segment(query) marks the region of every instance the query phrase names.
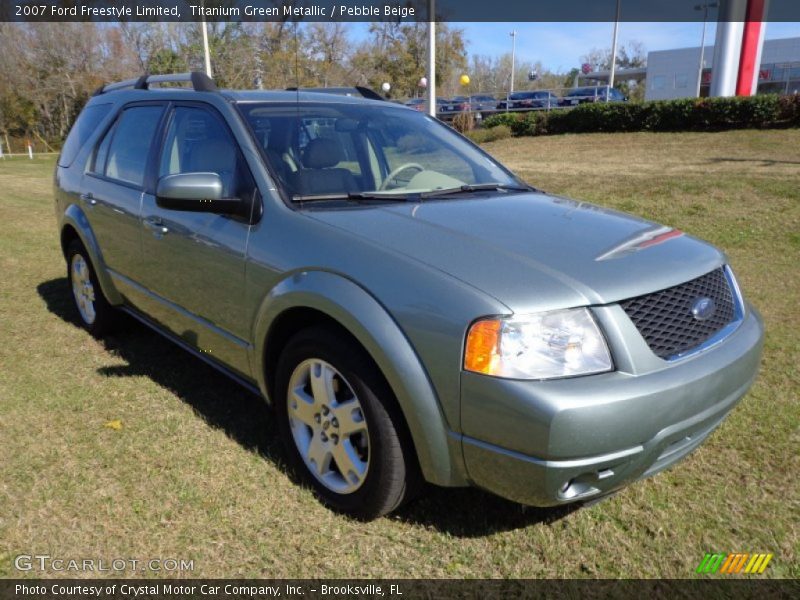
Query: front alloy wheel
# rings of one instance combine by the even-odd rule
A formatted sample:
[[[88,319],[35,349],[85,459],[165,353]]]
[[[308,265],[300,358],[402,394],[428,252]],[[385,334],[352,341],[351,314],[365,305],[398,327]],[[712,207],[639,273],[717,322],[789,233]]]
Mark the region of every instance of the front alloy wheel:
[[[369,434],[362,407],[356,394],[339,371],[323,360],[309,359],[298,365],[291,377],[287,397],[289,422],[294,442],[307,468],[320,483],[333,492],[340,494],[349,494],[360,488],[368,473],[370,457]]]
[[[274,394],[278,425],[286,447],[289,461],[299,475],[310,484],[323,502],[334,509],[362,519],[372,519],[389,513],[414,494],[421,483],[417,461],[405,422],[394,395],[376,365],[362,347],[346,332],[337,327],[318,326],[301,331],[287,343],[276,366]]]

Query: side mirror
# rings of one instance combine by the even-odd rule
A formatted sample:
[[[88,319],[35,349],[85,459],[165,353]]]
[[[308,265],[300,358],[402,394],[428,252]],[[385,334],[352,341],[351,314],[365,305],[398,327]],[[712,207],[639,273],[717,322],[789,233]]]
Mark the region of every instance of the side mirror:
[[[221,179],[218,173],[204,172],[184,173],[164,176],[159,179],[156,192],[156,204],[165,209],[196,212],[206,212],[224,214],[234,214],[240,210],[242,203],[238,198],[222,198],[223,187]]]

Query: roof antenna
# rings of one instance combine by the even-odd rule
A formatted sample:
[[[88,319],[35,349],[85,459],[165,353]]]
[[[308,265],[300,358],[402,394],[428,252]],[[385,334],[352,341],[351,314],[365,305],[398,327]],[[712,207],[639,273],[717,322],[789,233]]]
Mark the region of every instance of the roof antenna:
[[[295,125],[296,129],[295,134],[297,137],[296,141],[297,145],[298,159],[300,158],[300,137],[301,125],[300,96],[299,54],[299,22],[295,20],[294,25],[295,57],[296,101],[296,121]]]
[[[294,25],[295,59],[295,72],[297,96],[297,101],[299,105],[300,84],[299,69],[299,22],[295,20]]]

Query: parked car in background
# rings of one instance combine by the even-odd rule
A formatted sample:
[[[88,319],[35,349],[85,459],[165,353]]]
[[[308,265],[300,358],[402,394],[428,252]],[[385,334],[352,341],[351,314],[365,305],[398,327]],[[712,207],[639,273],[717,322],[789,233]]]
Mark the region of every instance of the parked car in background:
[[[203,73],[148,76],[103,87],[78,116],[58,158],[54,180],[57,231],[77,322],[98,338],[108,332],[121,312],[131,316],[266,400],[274,409],[274,425],[285,445],[287,462],[328,506],[366,520],[393,511],[429,483],[451,487],[475,486],[525,504],[550,506],[595,499],[672,466],[693,451],[720,425],[754,382],[761,354],[764,327],[758,312],[745,301],[723,251],[671,227],[537,190],[441,122],[390,102],[310,92],[221,90]],[[684,482],[680,493],[703,501],[705,480]],[[236,412],[237,389],[232,382],[229,396],[215,400]],[[102,415],[102,401],[87,401],[87,420]],[[157,88],[162,82],[191,82],[192,89]],[[227,506],[224,489],[208,502]],[[170,430],[141,431],[137,435],[175,435]],[[186,468],[186,463],[169,455],[170,468]],[[678,494],[677,485],[664,485],[663,496]],[[193,378],[207,376],[193,364]]]
[[[567,107],[574,106],[585,103],[600,102],[623,102],[629,100],[624,94],[615,88],[609,88],[606,86],[596,86],[592,87],[585,87],[575,88],[568,91],[561,100],[561,106]]]
[[[477,108],[476,104],[473,104],[471,97],[463,96],[456,96],[444,105],[443,109],[443,116],[444,120],[453,120],[457,114],[471,112],[476,120],[481,120],[483,116],[481,112]]]
[[[421,112],[425,112],[427,104],[427,100],[424,98],[412,98],[404,103],[404,106],[409,107]]]
[[[552,92],[545,90],[533,91],[515,92],[509,95],[507,100],[501,100],[497,105],[497,110],[506,110],[507,105],[512,110],[527,110],[548,109],[557,108],[559,105],[559,98]]]
[[[427,98],[412,98],[404,103],[404,106],[412,108],[420,112],[427,112]],[[437,117],[438,115],[441,119],[445,113],[449,112],[447,109],[451,102],[445,99],[437,97],[436,101],[437,105]]]
[[[486,95],[474,95],[469,97],[470,104],[473,111],[478,112],[485,118],[496,112],[497,99],[492,96]]]

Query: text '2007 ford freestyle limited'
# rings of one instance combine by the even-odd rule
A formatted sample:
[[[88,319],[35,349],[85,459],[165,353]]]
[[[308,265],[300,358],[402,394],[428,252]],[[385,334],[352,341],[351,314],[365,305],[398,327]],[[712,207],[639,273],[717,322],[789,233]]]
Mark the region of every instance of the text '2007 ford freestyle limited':
[[[477,486],[522,503],[546,506],[596,498],[670,466],[691,452],[715,429],[751,386],[760,360],[763,330],[759,314],[745,301],[722,252],[675,229],[533,189],[455,131],[416,111],[381,101],[305,92],[238,92],[217,90],[212,80],[196,74],[145,77],[104,87],[88,102],[67,139],[55,171],[56,213],[73,296],[82,324],[95,336],[107,331],[118,311],[126,312],[265,397],[274,408],[290,460],[327,505],[367,519],[393,511],[426,481],[443,486]],[[177,81],[192,83],[187,89],[160,85]]]

